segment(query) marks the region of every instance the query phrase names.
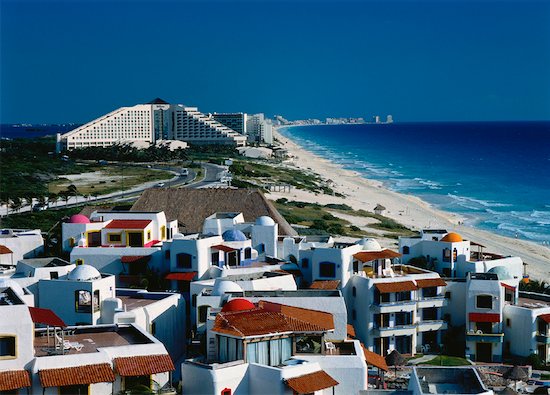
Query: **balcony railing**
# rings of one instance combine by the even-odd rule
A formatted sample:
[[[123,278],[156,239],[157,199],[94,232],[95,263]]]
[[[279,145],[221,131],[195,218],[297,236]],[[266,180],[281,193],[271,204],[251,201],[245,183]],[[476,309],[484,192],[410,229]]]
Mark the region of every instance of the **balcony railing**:
[[[503,342],[504,333],[484,333],[480,331],[475,332],[471,331],[466,333],[466,341],[478,342],[501,343]]]
[[[417,323],[418,332],[422,332],[439,330],[443,330],[447,329],[447,324],[448,323],[443,320],[424,320]]]
[[[418,299],[417,304],[418,302],[418,308],[440,307],[448,306],[447,305],[448,303],[444,296],[438,296],[440,295],[433,297],[427,297]]]
[[[371,307],[374,311],[382,313],[388,313],[406,311],[413,311],[416,309],[417,303],[415,300],[403,300],[405,301],[382,302],[372,305]]]
[[[398,325],[391,327],[379,327],[374,329],[374,337],[388,337],[392,336],[411,335],[416,332],[416,324],[409,324],[405,325]]]

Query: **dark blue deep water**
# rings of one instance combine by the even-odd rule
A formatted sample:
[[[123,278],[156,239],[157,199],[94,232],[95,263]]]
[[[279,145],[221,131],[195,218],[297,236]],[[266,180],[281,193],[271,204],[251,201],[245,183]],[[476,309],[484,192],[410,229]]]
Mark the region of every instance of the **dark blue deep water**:
[[[328,125],[297,127],[280,129],[281,134],[292,139],[306,149],[362,174],[367,178],[381,181],[392,190],[415,195],[439,208],[460,214],[467,218],[467,224],[509,236],[522,238],[546,244],[550,239],[550,122],[486,122],[462,123],[409,123],[346,125]]]
[[[58,133],[65,133],[77,127],[79,125],[73,124],[64,124],[60,125],[48,124],[32,125],[28,124],[24,125],[18,124],[14,125],[10,124],[0,124],[0,137],[10,139],[21,138],[30,139],[39,138],[47,136],[54,136]]]

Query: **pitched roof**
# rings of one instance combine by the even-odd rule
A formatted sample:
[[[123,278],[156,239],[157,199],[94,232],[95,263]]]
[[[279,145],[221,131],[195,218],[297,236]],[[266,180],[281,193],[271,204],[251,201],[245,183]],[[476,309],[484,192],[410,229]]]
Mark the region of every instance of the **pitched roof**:
[[[171,371],[176,370],[169,355],[165,354],[154,355],[136,356],[115,358],[114,363],[116,371],[120,376],[136,376],[147,375]]]
[[[362,262],[369,262],[378,259],[389,259],[401,257],[402,255],[389,249],[385,249],[381,251],[362,251],[357,253],[352,256]]]
[[[104,382],[114,382],[115,377],[110,364],[106,363],[98,364],[49,369],[44,369],[39,371],[39,376],[42,387],[51,387],[75,385],[90,384]]]
[[[395,282],[375,283],[374,286],[378,289],[380,293],[387,293],[407,291],[412,291],[418,289],[416,285],[411,281],[403,281],[399,282]]]
[[[0,254],[8,254],[13,253],[13,251],[4,245],[1,245],[0,243]]]
[[[263,301],[258,302],[259,307],[251,310],[231,312],[222,312],[217,315],[214,324],[213,331],[219,333],[243,338],[243,337],[264,335],[280,333],[299,332],[326,332],[334,329],[334,323],[332,314],[318,311],[283,305]]]
[[[542,314],[538,316],[538,318],[548,323],[550,323],[550,314]]]
[[[338,288],[340,284],[340,280],[317,280],[312,283],[309,288],[312,289],[321,289],[334,290],[338,289]]]
[[[286,379],[286,385],[298,394],[306,394],[311,393],[338,385],[339,383],[324,371],[320,370],[315,372],[300,376]]]
[[[166,280],[187,281],[192,281],[195,276],[196,276],[198,272],[172,272],[174,273],[170,273],[164,277]]]
[[[0,371],[0,391],[8,391],[22,388],[31,386],[31,383],[29,373],[25,370],[12,370],[10,371]]]
[[[385,371],[389,371],[386,361],[384,357],[376,353],[369,351],[362,343],[361,345],[367,364],[376,367]]]
[[[169,103],[162,99],[157,97],[157,98],[154,99],[147,103],[145,104],[169,104]]]
[[[254,222],[259,216],[269,216],[279,225],[279,235],[296,235],[296,232],[259,190],[235,189],[192,189],[188,188],[172,189],[153,188],[144,191],[140,197],[133,205],[131,211],[164,211],[167,218],[177,219],[180,226],[184,228],[184,233],[192,233],[201,232],[204,219],[216,212],[242,212],[246,222]]]
[[[31,318],[34,323],[43,324],[50,326],[59,327],[65,327],[67,326],[60,317],[57,316],[53,311],[49,309],[32,307],[28,307],[31,317]]]
[[[439,278],[434,278],[430,279],[422,279],[416,280],[416,284],[418,288],[425,288],[441,286],[445,286],[447,284],[446,283],[443,279]]]
[[[151,222],[151,220],[138,220],[128,219],[124,220],[120,219],[114,219],[104,228],[109,229],[143,229],[147,227]]]

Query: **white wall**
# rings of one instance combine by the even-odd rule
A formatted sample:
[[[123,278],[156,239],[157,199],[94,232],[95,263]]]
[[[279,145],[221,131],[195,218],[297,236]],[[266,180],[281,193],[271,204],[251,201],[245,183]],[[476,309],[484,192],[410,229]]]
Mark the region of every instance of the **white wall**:
[[[39,228],[35,230],[33,230],[11,233],[14,236],[0,237],[0,243],[10,249],[13,252],[12,259],[14,263],[21,259],[26,258],[34,258],[39,256],[44,250],[44,242]],[[8,231],[7,229],[2,231]]]

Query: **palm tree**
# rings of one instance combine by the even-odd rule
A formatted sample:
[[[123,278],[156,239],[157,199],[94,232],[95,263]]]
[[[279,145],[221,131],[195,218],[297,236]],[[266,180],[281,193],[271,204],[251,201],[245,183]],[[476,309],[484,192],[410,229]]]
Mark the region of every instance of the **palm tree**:
[[[12,208],[12,211],[19,211],[22,205],[22,201],[20,197],[14,197],[11,201],[10,207]]]
[[[48,202],[51,203],[53,202],[55,205],[56,206],[57,206],[57,202],[59,198],[59,196],[55,193],[49,193],[48,198]]]
[[[73,184],[72,184],[67,187],[67,191],[69,194],[73,194],[75,197],[75,203],[77,200],[78,194],[78,190],[76,186]]]

